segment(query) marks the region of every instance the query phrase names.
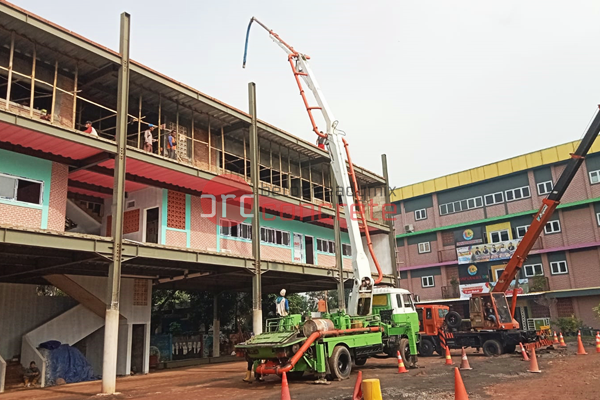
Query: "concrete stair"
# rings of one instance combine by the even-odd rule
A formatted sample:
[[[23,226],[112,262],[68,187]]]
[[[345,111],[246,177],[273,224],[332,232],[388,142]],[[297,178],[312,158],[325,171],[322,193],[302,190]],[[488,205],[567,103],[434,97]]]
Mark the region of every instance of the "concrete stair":
[[[24,389],[23,380],[23,370],[21,364],[17,361],[7,361],[6,370],[4,389],[6,393],[6,391],[12,391],[20,389]]]

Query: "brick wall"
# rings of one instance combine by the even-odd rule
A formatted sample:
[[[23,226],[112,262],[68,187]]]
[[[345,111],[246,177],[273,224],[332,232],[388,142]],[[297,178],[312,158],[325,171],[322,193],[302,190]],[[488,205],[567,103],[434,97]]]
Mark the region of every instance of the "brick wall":
[[[445,268],[447,279],[447,283],[449,284],[453,277],[459,280],[459,270],[457,265],[455,266],[447,266],[442,268]]]
[[[585,162],[575,176],[566,191],[562,198],[561,203],[568,203],[585,199],[588,197],[586,187],[589,183],[589,178],[586,177]],[[560,175],[564,170],[566,165],[552,167],[554,180],[555,184]]]
[[[416,231],[431,229],[435,227],[435,222],[432,214],[436,211],[432,208],[427,208],[426,210],[427,214],[427,218],[424,220],[415,221],[415,211],[404,213],[404,225],[401,226],[397,228],[398,233],[405,233],[404,226],[405,225],[412,224],[414,225]]]
[[[468,222],[485,218],[483,208],[466,211],[442,216],[439,216],[439,226],[446,226],[455,224]],[[439,213],[439,209],[435,211]]]
[[[335,255],[331,255],[319,253],[317,256],[317,262],[319,266],[330,267],[335,267],[336,265]]]
[[[42,210],[32,208],[0,203],[0,223],[6,225],[23,226],[21,227],[40,229],[42,218]],[[63,230],[64,228],[64,219],[63,221]]]
[[[181,247],[186,248],[187,246],[187,234],[184,232],[168,230],[166,232],[166,245],[169,246]]]
[[[192,248],[201,250],[216,249],[217,247],[217,226],[208,218],[203,218],[200,216],[202,212],[201,207],[201,198],[193,195],[191,198],[191,237],[190,244]]]
[[[569,317],[575,313],[572,300],[571,298],[558,298],[557,301],[556,305],[557,313],[558,317]]]
[[[486,211],[487,217],[488,218],[499,216],[506,215],[506,211],[505,204],[503,203],[501,204],[486,207]]]
[[[66,165],[53,162],[52,167],[51,182],[50,195],[48,211],[48,229],[64,232],[65,224],[66,206],[68,186],[68,166]]]
[[[444,284],[440,275],[434,276],[435,283],[434,287],[427,288],[423,288],[422,285],[421,278],[411,278],[411,283],[413,292],[421,297],[421,300],[427,300],[442,299],[441,288]]]
[[[578,317],[583,320],[586,326],[590,326],[596,328],[600,328],[600,320],[596,316],[592,309],[600,304],[600,296],[584,296],[580,297],[573,298],[574,302],[576,302],[579,313]]]
[[[438,246],[437,242],[433,241],[429,243],[430,245],[431,252],[418,254],[418,244],[408,245],[409,260],[406,266],[419,265],[430,264],[439,262],[438,257]]]
[[[547,306],[535,303],[535,301],[533,301],[532,303],[531,301],[530,311],[531,313],[530,318],[540,318],[549,317],[550,315],[550,310]]]
[[[514,201],[506,203],[509,214],[515,213],[532,210],[532,209],[539,208],[539,206],[534,206],[532,198],[527,198],[522,200]],[[531,186],[531,191],[536,189],[535,187]],[[540,203],[535,203],[538,204]]]
[[[231,250],[232,254],[243,256],[248,258],[252,257],[252,243],[250,242],[241,241],[221,238],[221,250]],[[263,246],[261,246],[261,258],[264,258],[263,251]]]
[[[570,262],[568,266],[569,274],[573,275],[576,288],[596,287],[600,286],[600,261],[597,249],[594,249],[582,251],[570,251]]]
[[[568,209],[562,210],[562,224],[565,236],[564,241],[566,245],[571,245],[581,243],[586,243],[593,242],[595,237],[594,233],[596,221],[591,218],[589,205],[588,207],[570,210]]]
[[[279,261],[283,261],[288,262],[292,261],[292,248],[285,248],[265,245],[261,245],[261,259]]]

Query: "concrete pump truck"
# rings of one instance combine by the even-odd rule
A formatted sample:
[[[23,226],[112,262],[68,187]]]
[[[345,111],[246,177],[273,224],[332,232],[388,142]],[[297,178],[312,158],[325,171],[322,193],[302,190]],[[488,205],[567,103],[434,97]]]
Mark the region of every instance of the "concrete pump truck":
[[[325,99],[309,65],[310,57],[295,50],[261,22],[252,17],[248,27],[244,57],[245,66],[250,28],[254,21],[269,32],[269,36],[285,51],[311,122],[313,130],[328,151],[337,189],[333,195],[339,196],[344,207],[348,233],[352,248],[353,285],[349,301],[348,313],[342,310],[313,319],[303,320],[302,315],[294,314],[281,318],[266,320],[266,331],[235,347],[252,364],[256,375],[281,374],[285,372],[290,379],[301,376],[306,372],[315,374],[319,380],[349,378],[353,365],[363,366],[369,357],[379,355],[395,356],[399,351],[406,365],[416,367],[419,324],[411,293],[404,289],[374,286],[381,282],[383,275],[372,246],[364,210],[344,133],[338,129],[338,123]],[[355,206],[363,229],[366,243],[378,272],[378,278],[373,279],[370,264],[363,246],[361,231],[357,218],[352,217]],[[312,92],[319,107],[311,107],[302,86],[303,81]],[[313,113],[318,109],[324,118],[326,127],[324,132],[317,127]]]

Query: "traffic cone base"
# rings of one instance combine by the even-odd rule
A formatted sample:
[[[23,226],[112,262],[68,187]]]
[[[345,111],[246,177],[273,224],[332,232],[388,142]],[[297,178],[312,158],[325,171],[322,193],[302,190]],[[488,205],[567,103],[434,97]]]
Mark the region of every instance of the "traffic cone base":
[[[290,394],[289,387],[286,374],[287,373],[283,372],[282,377],[281,397],[281,400],[291,400],[291,396]]]
[[[578,333],[578,346],[577,355],[587,355],[588,353],[586,352],[581,339],[581,334],[579,330]]]
[[[560,347],[567,347],[566,343],[565,342],[561,331],[559,335],[560,337]]]
[[[403,360],[399,351],[397,351],[398,367],[398,373],[407,373],[409,372],[405,367]]]
[[[531,355],[532,353],[530,360],[530,368],[528,371],[528,372],[533,373],[541,373],[541,371],[538,366],[537,357],[535,352],[535,348],[534,346],[531,350]]]
[[[469,364],[467,356],[465,350],[464,346],[462,349],[461,362],[459,369],[462,370],[472,370],[472,369]]]
[[[530,360],[524,347],[522,344],[523,343],[519,343],[521,349],[522,357],[522,361],[528,361]]]
[[[352,400],[363,400],[363,395],[361,386],[362,384],[362,371],[358,371],[357,379],[355,385]]]
[[[554,330],[553,335],[553,344],[559,344],[559,343],[556,332]]]
[[[455,380],[455,400],[469,400],[468,394],[467,393],[458,368],[456,366],[454,370]]]
[[[448,345],[447,347],[446,345],[445,350],[445,365],[453,365],[453,364]]]

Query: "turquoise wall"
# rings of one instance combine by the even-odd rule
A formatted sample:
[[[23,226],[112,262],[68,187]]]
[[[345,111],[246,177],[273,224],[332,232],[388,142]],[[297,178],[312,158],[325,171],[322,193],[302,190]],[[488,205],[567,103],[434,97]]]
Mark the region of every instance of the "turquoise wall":
[[[42,206],[21,202],[0,199],[0,202],[16,206],[38,209],[42,209],[42,218],[41,229],[47,229],[48,219],[48,212],[50,196],[52,167],[52,161],[42,159],[4,150],[0,150],[0,173],[4,173],[18,177],[36,180],[43,182],[43,187]]]

